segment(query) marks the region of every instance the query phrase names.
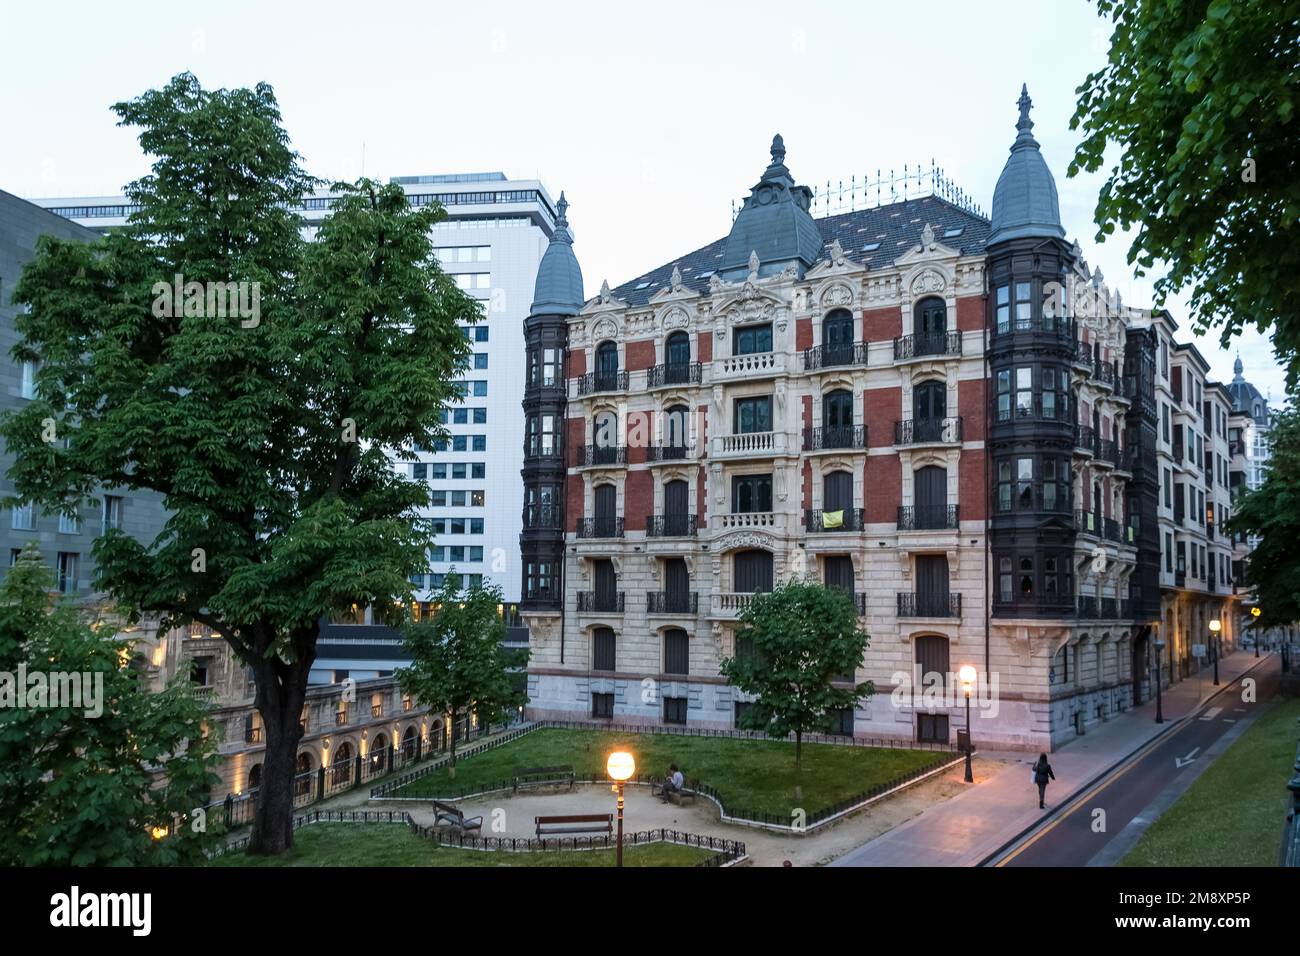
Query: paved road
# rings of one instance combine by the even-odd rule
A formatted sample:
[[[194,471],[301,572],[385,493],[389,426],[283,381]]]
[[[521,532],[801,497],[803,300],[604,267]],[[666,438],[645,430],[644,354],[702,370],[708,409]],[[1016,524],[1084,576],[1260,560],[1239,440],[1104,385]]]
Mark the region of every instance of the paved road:
[[[1249,674],[1228,683],[1199,713],[1188,718],[1184,724],[1161,739],[1152,749],[1074,800],[1063,815],[1028,839],[1021,847],[996,865],[1015,866],[1085,866],[1140,813],[1181,775],[1191,775],[1201,768],[1206,751],[1242,720],[1251,718],[1258,707],[1276,695],[1281,661],[1273,657]],[[1242,703],[1242,679],[1252,678],[1257,682],[1255,703]],[[1105,832],[1093,832],[1096,809],[1105,810]]]

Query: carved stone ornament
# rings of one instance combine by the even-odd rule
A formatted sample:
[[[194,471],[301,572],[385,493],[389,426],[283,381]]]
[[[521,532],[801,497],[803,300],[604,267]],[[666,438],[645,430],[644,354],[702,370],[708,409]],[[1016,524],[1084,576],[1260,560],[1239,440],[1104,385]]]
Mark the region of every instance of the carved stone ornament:
[[[739,531],[718,538],[714,544],[715,555],[738,549],[760,548],[776,552],[776,541],[769,535],[753,531]]]
[[[836,284],[826,289],[821,295],[821,306],[825,309],[850,306],[854,298],[852,290],[841,284]]]
[[[606,317],[596,322],[593,331],[593,338],[597,341],[616,337],[617,333],[617,324],[612,318]]]
[[[665,331],[680,329],[686,329],[689,325],[689,319],[687,314],[682,308],[673,308],[664,315],[662,326]]]
[[[935,234],[930,224],[927,222],[923,229],[921,237],[921,243],[924,250],[933,250],[935,243]]]
[[[842,246],[838,238],[834,238],[827,246],[831,264],[835,266],[844,266],[847,258]]]
[[[946,281],[943,275],[933,269],[928,269],[915,276],[911,288],[913,295],[943,292],[946,287]]]
[[[675,292],[682,292],[683,284],[683,278],[680,270],[675,264],[670,279],[671,290]]]
[[[613,298],[611,290],[607,279],[603,280],[599,295],[600,304],[610,304]]]

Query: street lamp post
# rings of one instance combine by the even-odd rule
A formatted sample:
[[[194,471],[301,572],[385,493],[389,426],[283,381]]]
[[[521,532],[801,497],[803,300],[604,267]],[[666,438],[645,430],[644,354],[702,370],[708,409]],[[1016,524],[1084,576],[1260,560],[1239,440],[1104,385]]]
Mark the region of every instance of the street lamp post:
[[[1216,687],[1220,685],[1218,666],[1219,662],[1221,622],[1217,618],[1211,620],[1208,625],[1212,636],[1213,658],[1214,673],[1213,674],[1213,683]]]
[[[965,771],[964,782],[973,784],[972,755],[973,744],[971,733],[970,705],[972,688],[977,676],[975,668],[968,664],[962,666],[959,670],[959,678],[962,684],[965,698],[966,734]]]
[[[1161,673],[1164,643],[1158,636],[1155,642],[1156,651],[1155,686],[1157,707],[1155,721],[1158,725],[1164,722],[1162,710],[1161,683]]]
[[[633,756],[625,751],[615,751],[609,755],[607,762],[607,773],[614,782],[614,788],[617,794],[617,829],[616,862],[617,867],[623,867],[623,837],[624,791],[625,782],[630,779],[635,771],[635,762]]]
[[[1256,625],[1252,627],[1254,638],[1253,638],[1256,659],[1260,657],[1260,634]],[[1250,612],[1253,619],[1258,619],[1261,613],[1259,607],[1252,607]]]

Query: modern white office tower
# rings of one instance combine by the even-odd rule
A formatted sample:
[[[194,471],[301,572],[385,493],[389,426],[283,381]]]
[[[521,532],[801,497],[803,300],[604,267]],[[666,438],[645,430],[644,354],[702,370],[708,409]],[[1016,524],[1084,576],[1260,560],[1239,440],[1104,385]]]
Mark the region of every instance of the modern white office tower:
[[[426,515],[435,523],[436,540],[427,573],[419,577],[416,599],[425,602],[453,567],[463,576],[485,576],[501,587],[508,606],[521,597],[520,543],[522,494],[520,476],[524,438],[521,408],[525,383],[523,321],[529,314],[538,266],[555,228],[556,207],[540,180],[512,180],[500,172],[393,177],[415,207],[440,201],[448,217],[433,228],[433,240],[442,268],[483,305],[483,320],[464,331],[474,347],[470,367],[464,376],[464,400],[449,411],[446,423],[450,437],[445,448],[419,450],[417,462],[394,462],[394,466],[429,482],[434,500]],[[322,639],[315,680],[343,674],[359,679],[385,674],[402,663],[394,635],[359,629],[367,620],[360,616],[335,622]],[[32,199],[38,205],[99,232],[125,224],[131,211],[127,198],[121,196]],[[311,236],[329,211],[332,194],[325,190],[304,201],[304,235]],[[511,636],[527,638],[522,627]],[[514,624],[513,608],[506,616]]]

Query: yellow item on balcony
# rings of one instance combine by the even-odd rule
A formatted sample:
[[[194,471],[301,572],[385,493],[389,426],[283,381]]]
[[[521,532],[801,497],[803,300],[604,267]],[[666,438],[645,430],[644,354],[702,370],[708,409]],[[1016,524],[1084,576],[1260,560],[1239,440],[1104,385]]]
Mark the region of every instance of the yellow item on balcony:
[[[839,528],[843,526],[844,510],[838,510],[836,511],[829,511],[823,512],[822,523],[824,529]]]

